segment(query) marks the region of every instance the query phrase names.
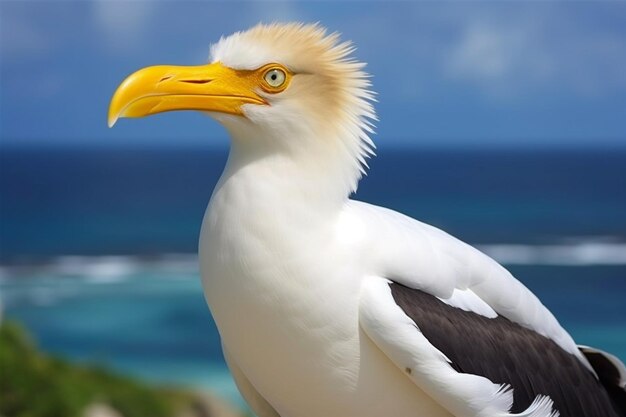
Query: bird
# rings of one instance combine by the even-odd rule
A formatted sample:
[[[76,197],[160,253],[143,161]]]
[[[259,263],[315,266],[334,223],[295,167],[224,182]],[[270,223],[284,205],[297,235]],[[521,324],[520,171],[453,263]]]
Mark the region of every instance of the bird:
[[[439,229],[392,210],[352,199],[361,178],[368,171],[367,160],[374,155],[375,94],[364,64],[356,59],[354,46],[319,23],[263,23],[225,37],[211,46],[209,62],[198,66],[152,66],[138,70],[120,83],[111,100],[107,119],[110,127],[121,117],[142,117],[167,111],[193,110],[205,113],[222,124],[230,135],[230,150],[222,176],[216,184],[204,216],[199,239],[200,270],[206,301],[219,331],[224,357],[242,395],[258,417],[557,417],[626,417],[626,369],[617,357],[592,347],[578,346],[553,315],[530,290],[494,260],[473,247]]]

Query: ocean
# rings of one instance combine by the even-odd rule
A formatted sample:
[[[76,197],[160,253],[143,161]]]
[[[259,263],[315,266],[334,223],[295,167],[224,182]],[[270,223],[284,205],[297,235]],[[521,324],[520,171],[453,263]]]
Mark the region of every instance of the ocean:
[[[43,350],[78,361],[102,363],[129,374],[159,383],[208,388],[236,403],[242,404],[222,359],[218,334],[204,301],[198,275],[196,251],[200,223],[213,188],[226,161],[226,150],[186,149],[3,149],[0,153],[0,301],[4,319],[15,319],[27,326]],[[487,252],[501,262],[538,295],[579,343],[610,351],[626,361],[626,151],[498,150],[480,151],[382,150],[375,159],[355,198],[392,208],[441,228]]]

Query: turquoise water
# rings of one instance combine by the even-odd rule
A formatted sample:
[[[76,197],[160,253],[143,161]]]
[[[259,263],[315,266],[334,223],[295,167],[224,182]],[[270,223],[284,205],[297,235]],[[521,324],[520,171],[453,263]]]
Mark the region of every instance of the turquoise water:
[[[5,316],[25,323],[43,349],[80,361],[105,363],[123,371],[155,382],[210,388],[231,401],[242,404],[222,359],[218,335],[203,298],[194,252],[203,211],[225,160],[225,152],[187,151],[162,151],[71,150],[50,152],[32,151],[3,151],[0,157],[0,298]],[[597,346],[626,360],[626,153],[534,152],[434,152],[398,153],[390,152],[373,161],[371,175],[364,180],[357,198],[391,207],[438,226],[476,245],[502,262],[548,306],[579,343]]]
[[[217,331],[205,304],[197,272],[193,268],[194,258],[186,258],[188,265],[149,262],[124,258],[90,259],[85,258],[61,261],[29,270],[12,271],[13,277],[0,280],[0,291],[7,316],[21,321],[34,333],[43,349],[80,361],[105,363],[121,371],[160,383],[208,388],[234,403],[242,404],[222,358]],[[518,265],[509,268],[528,285],[556,315],[579,343],[599,347],[626,360],[626,319],[624,266],[538,266]],[[86,263],[92,266],[87,275],[80,271]]]
[[[154,264],[148,264],[127,258],[87,259],[61,259],[55,263],[28,270],[11,270],[12,278],[0,280],[0,289],[6,316],[20,321],[34,334],[43,349],[78,361],[103,363],[127,373],[160,383],[207,388],[234,402],[240,401],[222,358],[217,331],[204,301],[198,275],[193,266]]]

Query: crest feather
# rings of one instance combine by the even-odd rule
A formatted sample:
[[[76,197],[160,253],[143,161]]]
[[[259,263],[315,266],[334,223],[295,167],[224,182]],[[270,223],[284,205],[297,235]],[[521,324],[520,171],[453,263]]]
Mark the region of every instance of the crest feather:
[[[259,24],[246,31],[236,33],[219,41],[211,47],[211,62],[217,61],[232,68],[246,70],[253,70],[269,63],[280,63],[296,74],[305,74],[323,77],[325,106],[316,108],[320,119],[327,123],[333,123],[338,139],[342,141],[342,148],[352,162],[349,188],[355,192],[359,180],[366,171],[366,159],[373,155],[375,146],[369,135],[374,133],[374,123],[377,119],[373,105],[375,94],[371,89],[370,77],[364,70],[365,64],[352,57],[356,47],[350,41],[341,41],[339,32],[327,33],[327,30],[318,23],[307,24],[294,22],[283,23]]]

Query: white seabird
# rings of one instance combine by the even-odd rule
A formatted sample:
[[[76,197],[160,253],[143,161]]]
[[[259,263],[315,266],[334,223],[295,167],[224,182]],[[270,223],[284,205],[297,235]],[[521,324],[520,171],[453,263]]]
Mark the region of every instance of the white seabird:
[[[552,315],[530,291],[494,260],[442,231],[393,211],[349,199],[366,167],[365,159],[372,153],[373,94],[363,65],[350,57],[354,47],[316,25],[276,24],[258,26],[222,39],[211,48],[211,63],[193,67],[156,66],[143,69],[124,80],[112,99],[109,115],[110,126],[120,117],[139,117],[166,111],[189,109],[207,112],[226,127],[233,141],[228,161],[205,214],[200,239],[201,271],[206,298],[220,333],[225,357],[242,394],[259,417],[433,417],[456,416],[608,417],[625,416],[624,367],[614,356],[589,348],[580,349]]]

